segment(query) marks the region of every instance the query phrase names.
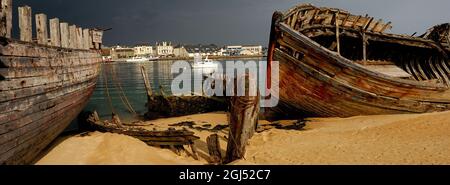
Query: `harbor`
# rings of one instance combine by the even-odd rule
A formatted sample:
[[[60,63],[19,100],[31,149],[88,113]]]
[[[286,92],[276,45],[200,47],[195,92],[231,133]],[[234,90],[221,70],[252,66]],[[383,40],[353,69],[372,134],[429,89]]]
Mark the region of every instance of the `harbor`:
[[[171,41],[165,34],[145,35],[136,42],[134,34],[122,35],[123,28],[86,24],[79,25],[41,12],[28,5],[15,5],[13,0],[0,0],[0,164],[7,165],[259,165],[450,165],[450,70],[450,23],[441,22],[428,28],[423,34],[398,34],[391,31],[396,23],[384,21],[380,18],[357,14],[343,8],[323,7],[305,3],[291,4],[282,10],[274,9],[265,20],[264,43],[241,39],[232,41],[223,34],[225,41],[219,44],[196,44],[192,41]],[[139,21],[141,17],[133,14],[129,20]],[[124,22],[122,17],[107,18]]]

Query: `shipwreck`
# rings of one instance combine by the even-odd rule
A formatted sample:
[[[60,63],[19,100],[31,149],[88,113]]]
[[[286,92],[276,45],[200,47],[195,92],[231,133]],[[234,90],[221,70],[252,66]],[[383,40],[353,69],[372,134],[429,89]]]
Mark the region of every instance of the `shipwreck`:
[[[32,39],[32,17],[31,6],[18,7],[20,34],[20,40],[11,38],[12,22],[12,0],[0,0],[1,4],[0,13],[0,152],[0,164],[30,164],[44,148],[54,140],[70,123],[79,113],[87,103],[95,88],[101,60],[101,56],[99,51],[101,47],[103,31],[98,29],[84,29],[64,22],[60,22],[58,18],[49,19],[50,30],[47,24],[48,20],[46,14],[36,14],[36,39]]]
[[[438,25],[430,29],[424,34],[419,36],[394,34],[388,32],[392,27],[390,22],[386,23],[369,16],[354,15],[344,10],[332,8],[321,8],[308,4],[302,4],[284,12],[275,12],[273,16],[270,38],[268,61],[269,71],[272,61],[279,61],[280,69],[280,103],[276,111],[289,114],[328,117],[346,117],[362,115],[413,113],[421,113],[450,110],[450,69],[449,61],[450,47],[450,24]]]

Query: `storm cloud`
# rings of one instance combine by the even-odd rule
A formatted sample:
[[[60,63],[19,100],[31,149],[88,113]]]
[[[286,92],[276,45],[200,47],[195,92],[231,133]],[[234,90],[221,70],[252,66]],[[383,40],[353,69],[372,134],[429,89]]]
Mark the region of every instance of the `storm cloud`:
[[[104,41],[106,45],[124,44],[131,45],[142,43],[148,43],[152,44],[158,41],[170,41],[174,43],[195,44],[201,43],[205,44],[212,43],[221,45],[234,44],[256,44],[267,45],[269,34],[271,16],[274,11],[279,10],[283,11],[300,3],[311,3],[317,6],[326,6],[346,9],[352,13],[365,15],[365,14],[388,21],[392,21],[393,26],[392,32],[398,33],[411,34],[415,32],[422,33],[431,26],[450,21],[450,13],[448,9],[450,1],[444,0],[354,0],[316,0],[309,1],[287,0],[125,0],[14,0],[14,17],[17,17],[17,6],[28,5],[33,8],[33,13],[46,13],[49,18],[58,17],[64,21],[84,27],[114,28],[105,33]],[[16,26],[18,20],[14,20]]]

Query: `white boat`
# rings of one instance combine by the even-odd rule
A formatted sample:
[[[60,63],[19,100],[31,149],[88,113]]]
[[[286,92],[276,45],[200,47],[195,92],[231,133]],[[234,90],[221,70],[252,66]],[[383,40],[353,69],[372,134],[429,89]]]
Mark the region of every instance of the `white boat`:
[[[154,57],[152,56],[147,59],[150,61],[154,61],[159,59],[159,57]]]
[[[196,55],[194,58],[194,63],[192,65],[193,68],[216,68],[218,67],[218,63],[215,61],[208,59],[208,55],[205,60],[202,60],[201,55]]]
[[[142,62],[149,61],[149,58],[145,57],[132,57],[134,58],[127,59],[126,62]]]

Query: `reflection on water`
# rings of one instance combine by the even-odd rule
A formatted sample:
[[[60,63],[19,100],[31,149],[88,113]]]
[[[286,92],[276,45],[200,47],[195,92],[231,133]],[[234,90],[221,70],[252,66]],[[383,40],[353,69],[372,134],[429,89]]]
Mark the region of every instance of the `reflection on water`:
[[[160,92],[160,88],[161,86],[166,94],[171,94],[170,88],[172,81],[176,76],[178,74],[172,74],[171,71],[172,64],[176,61],[157,61],[153,62],[144,62],[128,63],[124,62],[108,63],[102,65],[102,71],[98,79],[96,89],[84,111],[91,111],[96,110],[102,119],[111,119],[111,106],[109,102],[108,93],[112,103],[113,110],[120,116],[121,120],[126,122],[138,119],[135,115],[131,113],[124,104],[120,94],[125,95],[132,107],[139,115],[143,115],[146,111],[145,105],[147,100],[145,87],[141,71],[141,65],[145,66],[146,72],[154,92]],[[194,73],[205,72],[204,70],[193,70]],[[260,61],[265,59],[252,59],[252,61]],[[225,61],[220,61],[224,67],[225,65]],[[210,70],[206,70],[209,73],[213,72]],[[197,79],[192,78],[193,82]],[[250,60],[242,60],[246,62]]]

